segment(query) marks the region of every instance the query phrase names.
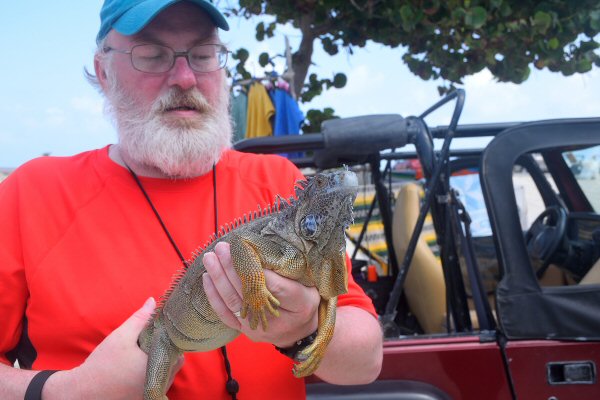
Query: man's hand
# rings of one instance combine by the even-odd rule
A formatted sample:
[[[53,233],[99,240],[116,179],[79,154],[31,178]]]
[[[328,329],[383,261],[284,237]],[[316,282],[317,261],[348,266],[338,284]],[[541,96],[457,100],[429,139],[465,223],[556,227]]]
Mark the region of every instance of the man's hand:
[[[318,322],[317,310],[320,299],[317,289],[307,287],[293,280],[285,278],[269,270],[264,270],[267,288],[280,302],[278,318],[268,314],[268,328],[266,332],[260,326],[254,330],[250,328],[248,320],[237,317],[233,314],[242,308],[242,287],[240,279],[234,269],[230,252],[229,244],[222,242],[216,245],[214,252],[205,254],[203,261],[207,273],[203,275],[203,283],[209,302],[222,321],[231,328],[241,331],[250,339],[257,342],[268,342],[280,347],[288,347],[298,340],[308,336],[316,330]]]
[[[102,399],[141,399],[143,395],[143,390],[147,360],[147,355],[138,347],[137,340],[139,335],[153,312],[156,305],[154,299],[150,298],[146,302],[143,307],[138,310],[120,326],[104,339],[80,366],[69,371],[62,371],[53,375],[44,386],[43,399],[97,398]],[[183,366],[183,356],[175,366],[169,385],[171,385],[175,374]]]

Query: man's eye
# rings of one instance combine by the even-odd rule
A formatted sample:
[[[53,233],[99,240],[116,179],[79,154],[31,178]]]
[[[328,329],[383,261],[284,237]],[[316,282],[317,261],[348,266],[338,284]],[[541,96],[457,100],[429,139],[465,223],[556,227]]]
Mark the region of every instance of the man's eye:
[[[141,59],[153,60],[160,59],[169,59],[169,53],[164,48],[157,46],[141,46],[136,48],[135,49],[135,56]]]
[[[215,58],[215,54],[213,50],[209,48],[201,47],[197,47],[191,50],[190,51],[190,55],[193,60],[203,61],[208,60]]]
[[[192,55],[192,60],[195,62],[207,62],[213,59],[211,58],[213,57],[206,55]]]
[[[141,56],[141,58],[145,59],[146,60],[163,60],[168,59],[168,55],[165,53],[149,53]]]

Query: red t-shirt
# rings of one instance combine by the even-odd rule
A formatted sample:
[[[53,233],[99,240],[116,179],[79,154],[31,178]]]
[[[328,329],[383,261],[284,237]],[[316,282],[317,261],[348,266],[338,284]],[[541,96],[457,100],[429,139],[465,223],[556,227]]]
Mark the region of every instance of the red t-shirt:
[[[27,335],[37,354],[31,369],[70,369],[82,363],[90,352],[111,332],[133,313],[149,296],[160,297],[170,285],[173,274],[182,267],[180,260],[140,190],[127,170],[109,159],[107,147],[70,157],[43,157],[25,164],[0,185],[0,313],[2,324],[0,331],[0,362],[12,365],[9,354],[18,345],[23,328],[23,315],[27,321]],[[293,183],[303,177],[297,168],[284,158],[227,151],[216,167],[216,183],[218,220],[221,225],[257,208],[272,203],[277,193],[287,199],[293,192]],[[140,179],[173,238],[185,257],[205,243],[214,230],[214,188],[212,173],[189,180]],[[240,384],[239,397],[244,399],[305,398],[304,380],[292,377],[292,361],[281,355],[269,344],[252,342],[242,335],[227,345],[234,377]],[[186,353],[186,360],[169,393],[169,399],[229,399],[225,389],[226,376],[221,352],[216,350],[202,353]],[[349,293],[340,297],[338,306],[353,305],[375,314],[371,301],[349,276]]]

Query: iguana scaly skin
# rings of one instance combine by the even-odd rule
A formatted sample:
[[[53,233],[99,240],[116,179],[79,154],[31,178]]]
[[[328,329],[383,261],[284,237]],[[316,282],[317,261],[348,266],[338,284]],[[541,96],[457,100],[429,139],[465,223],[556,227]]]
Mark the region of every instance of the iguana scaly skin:
[[[140,347],[148,354],[144,399],[167,399],[165,394],[171,369],[180,355],[188,351],[209,351],[223,346],[238,336],[239,332],[226,326],[211,307],[203,288],[202,275],[205,271],[202,260],[205,253],[211,251],[218,242],[229,242],[234,268],[242,282],[242,318],[248,317],[252,330],[261,322],[263,329],[268,329],[267,312],[277,317],[279,302],[266,287],[263,269],[268,269],[308,286],[316,287],[321,297],[318,313],[318,331],[315,341],[297,356],[293,372],[296,377],[308,376],[316,370],[333,335],[336,314],[337,296],[347,291],[347,271],[345,259],[345,229],[352,221],[352,207],[358,188],[356,175],[348,169],[318,174],[306,181],[297,182],[296,199],[285,200],[278,198],[275,206],[261,210],[222,229],[211,240],[210,244],[197,252],[187,269],[177,278],[139,338]]]

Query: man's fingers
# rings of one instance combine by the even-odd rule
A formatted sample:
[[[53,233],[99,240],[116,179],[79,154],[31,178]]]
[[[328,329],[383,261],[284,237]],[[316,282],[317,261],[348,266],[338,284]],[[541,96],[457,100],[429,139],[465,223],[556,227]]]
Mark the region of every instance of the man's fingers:
[[[212,282],[220,297],[227,307],[232,312],[240,311],[242,304],[241,296],[233,285],[225,271],[228,266],[221,263],[220,258],[213,252],[205,254],[203,259],[203,263]]]
[[[242,286],[241,281],[234,268],[233,267],[233,261],[231,256],[230,247],[229,243],[223,242],[219,242],[215,247],[215,253],[218,257],[218,258],[229,281],[236,291],[241,298],[242,292]]]
[[[239,331],[241,328],[240,321],[234,316],[231,309],[226,305],[218,291],[210,275],[206,274],[202,274],[203,285],[206,295],[211,306],[222,321],[228,326]]]
[[[133,314],[117,329],[131,334],[137,336],[147,324],[154,311],[156,307],[156,301],[151,297],[146,300],[143,306],[139,309]]]
[[[313,287],[307,287],[294,280],[285,278],[270,270],[264,270],[267,288],[280,302],[278,309],[282,311],[282,315],[278,319],[269,314],[264,316],[268,323],[269,328],[266,332],[262,329],[251,330],[250,325],[251,321],[260,326],[261,314],[252,314],[246,319],[238,318],[233,314],[242,309],[241,281],[233,267],[229,243],[221,242],[216,245],[213,252],[205,254],[203,261],[207,272],[203,276],[203,286],[210,304],[219,317],[227,326],[243,332],[252,340],[259,341],[274,342],[281,339],[282,332],[288,332],[292,329],[304,333],[302,337],[313,331],[316,325],[316,312],[320,298],[317,290]]]
[[[264,270],[265,277],[267,286],[269,290],[280,302],[279,309],[295,312],[305,310],[308,304],[313,304],[315,309],[319,302],[320,297],[315,287],[307,287],[296,281],[282,276],[270,270]]]

